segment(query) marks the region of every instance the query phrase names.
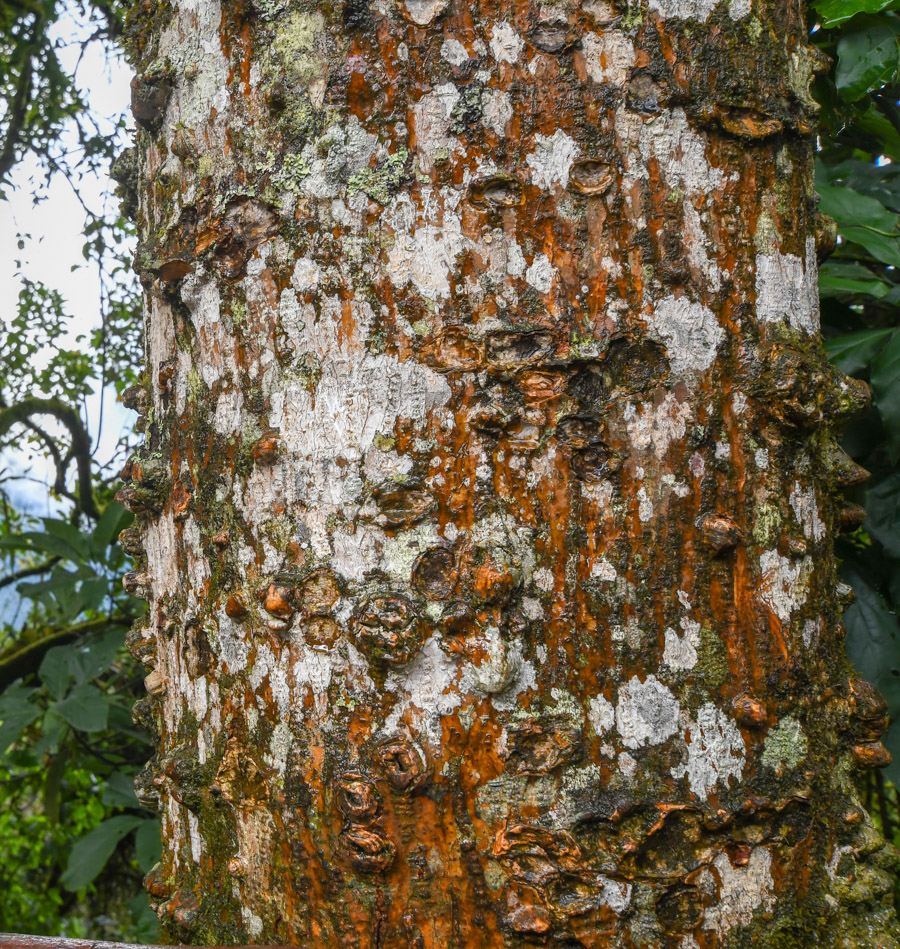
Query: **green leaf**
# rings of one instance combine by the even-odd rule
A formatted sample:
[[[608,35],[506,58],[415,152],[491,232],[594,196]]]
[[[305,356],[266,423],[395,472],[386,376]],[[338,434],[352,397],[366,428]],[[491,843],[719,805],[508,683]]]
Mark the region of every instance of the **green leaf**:
[[[16,682],[5,690],[0,697],[0,754],[5,753],[8,748],[21,734],[24,729],[38,718],[42,712],[41,708],[29,700],[37,690],[23,686],[20,682]]]
[[[843,185],[832,185],[820,183],[816,187],[820,198],[819,205],[820,210],[834,218],[839,225],[864,227],[883,232],[891,236],[897,235],[900,228],[900,217],[887,209],[877,200]]]
[[[38,675],[41,681],[48,689],[53,699],[61,699],[65,694],[70,679],[69,658],[72,652],[72,646],[58,646],[50,649],[46,652],[38,670]]]
[[[887,699],[891,718],[895,718],[900,711],[900,624],[882,596],[864,580],[862,574],[845,563],[842,572],[855,591],[857,599],[844,614],[844,621],[847,631],[846,645],[848,658],[860,674],[878,688]]]
[[[66,542],[55,536],[41,532],[30,531],[4,537],[0,537],[0,548],[25,550],[43,552],[69,560],[78,562],[79,558],[78,552]]]
[[[891,291],[891,286],[875,277],[870,270],[856,263],[842,263],[838,261],[830,261],[819,270],[819,293],[823,298],[866,295],[882,300]]]
[[[842,371],[851,375],[857,374],[866,369],[874,356],[882,347],[887,339],[892,336],[894,329],[882,329],[880,330],[866,330],[836,337],[826,341],[825,348],[830,360]]]
[[[865,504],[867,515],[865,526],[866,531],[880,542],[891,556],[900,559],[900,472],[894,472],[868,491]]]
[[[822,21],[822,27],[831,28],[845,22],[860,13],[877,13],[885,11],[900,9],[900,0],[817,0],[814,6]]]
[[[900,457],[900,330],[895,330],[891,337],[872,361],[870,380],[874,399],[886,431],[889,453],[893,463]]]
[[[883,769],[883,773],[891,782],[896,788],[900,788],[900,722],[893,721],[881,739],[887,749],[892,755],[893,759],[892,763]]]
[[[53,704],[50,708],[67,721],[72,727],[85,732],[96,732],[106,728],[108,715],[108,700],[97,688],[87,683],[75,687],[64,700]]]
[[[157,817],[144,820],[137,830],[135,837],[135,855],[142,872],[147,873],[161,858],[161,824]]]
[[[110,666],[123,644],[125,634],[123,630],[114,628],[103,634],[72,647],[70,658],[70,667],[76,682],[80,684],[88,682],[107,670]]]
[[[103,558],[107,547],[116,539],[119,533],[133,521],[133,515],[126,511],[123,506],[115,501],[108,504],[96,525],[91,536],[91,543],[95,556]]]
[[[861,245],[880,261],[895,266],[900,266],[900,216],[888,210],[877,200],[845,186],[820,184],[816,187],[820,197],[819,209],[837,221],[840,235],[847,241]]]
[[[83,608],[87,610],[96,610],[101,606],[109,593],[109,580],[105,577],[95,577],[81,583],[79,591],[83,604]]]
[[[50,518],[42,518],[42,522],[47,533],[65,542],[76,552],[76,558],[87,561],[90,557],[89,541],[87,537],[80,532],[78,528],[66,521]]]
[[[107,780],[107,785],[102,796],[103,803],[110,806],[136,808],[140,806],[135,794],[133,785],[134,775],[121,772],[114,772]]]
[[[132,815],[117,815],[104,821],[76,842],[71,851],[65,871],[60,878],[61,883],[70,891],[75,891],[83,888],[96,878],[106,864],[119,842],[129,833],[144,822],[144,818]]]
[[[838,62],[835,72],[835,85],[842,97],[847,101],[853,102],[875,89],[882,87],[894,77],[900,65],[900,51],[895,23],[885,18],[867,21],[861,28],[844,34],[837,43]]]

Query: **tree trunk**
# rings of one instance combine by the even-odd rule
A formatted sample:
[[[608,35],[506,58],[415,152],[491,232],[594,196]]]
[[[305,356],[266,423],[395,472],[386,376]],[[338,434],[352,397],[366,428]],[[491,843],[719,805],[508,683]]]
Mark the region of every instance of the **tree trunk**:
[[[172,941],[288,944],[320,949],[490,949],[538,943],[568,947],[899,947],[891,901],[893,859],[855,795],[854,770],[883,763],[884,703],[851,673],[844,655],[833,531],[855,520],[839,492],[863,474],[837,446],[834,432],[866,403],[867,388],[828,367],[818,331],[812,75],[819,68],[797,0],[595,0],[541,4],[457,0],[234,0],[143,0],[130,21],[138,143],[139,269],[146,289],[147,381],[128,401],[144,412],[146,438],[122,495],[143,521],[124,543],[141,555],[127,584],[150,599],[148,622],[131,639],[151,670],[137,717],[158,729],[158,754],[137,782],[141,799],[159,801],[165,854],[146,882]]]

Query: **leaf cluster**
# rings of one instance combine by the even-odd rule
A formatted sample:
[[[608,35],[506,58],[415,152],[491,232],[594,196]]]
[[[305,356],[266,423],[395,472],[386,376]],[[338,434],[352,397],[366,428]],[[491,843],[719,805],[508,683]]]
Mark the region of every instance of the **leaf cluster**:
[[[822,107],[816,177],[820,211],[837,221],[837,251],[820,269],[822,324],[829,356],[842,371],[869,381],[873,402],[866,416],[851,426],[845,436],[845,449],[872,474],[868,484],[855,490],[854,500],[865,505],[866,518],[862,527],[838,546],[844,579],[851,585],[857,598],[845,614],[848,654],[858,670],[887,697],[892,724],[883,740],[895,759],[886,774],[900,788],[900,625],[896,614],[900,601],[900,221],[900,0],[817,0],[812,40],[835,61],[832,70],[818,81],[814,92]]]

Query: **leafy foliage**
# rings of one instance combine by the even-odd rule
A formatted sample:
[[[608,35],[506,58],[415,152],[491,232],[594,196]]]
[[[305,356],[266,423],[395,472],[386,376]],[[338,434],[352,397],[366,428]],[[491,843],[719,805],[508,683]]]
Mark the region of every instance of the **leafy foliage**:
[[[857,489],[855,500],[866,505],[864,526],[839,545],[843,575],[857,596],[845,615],[848,655],[858,670],[885,694],[893,722],[900,722],[900,623],[895,612],[900,604],[900,312],[900,24],[899,0],[820,0],[816,5],[819,22],[812,39],[837,62],[831,73],[818,82],[816,92],[822,106],[822,146],[816,163],[820,210],[837,221],[839,240],[835,255],[820,268],[823,329],[830,358],[841,370],[869,381],[873,403],[866,417],[851,426],[845,437],[845,448],[872,476],[867,484]],[[868,778],[868,796],[878,789],[879,814],[884,830],[900,837],[900,811],[886,803],[891,796],[880,776]],[[900,727],[894,723],[883,738],[895,761],[885,773],[900,788]]]
[[[23,275],[16,311],[0,315],[0,451],[13,451],[27,466],[0,468],[0,617],[0,714],[0,929],[55,935],[152,940],[157,924],[139,884],[159,852],[158,820],[139,805],[131,787],[134,775],[149,755],[146,738],[131,722],[131,705],[141,690],[141,672],[123,647],[125,632],[145,607],[120,589],[127,562],[116,538],[131,517],[111,498],[127,442],[105,466],[97,462],[94,449],[102,420],[88,418],[85,400],[108,388],[118,392],[134,382],[142,354],[138,298],[130,267],[131,224],[120,214],[93,211],[79,193],[83,173],[105,175],[118,147],[125,116],[111,130],[94,115],[70,67],[73,42],[111,47],[120,32],[123,6],[116,0],[0,0],[0,201],[14,182],[13,175],[25,156],[37,159],[45,180],[32,192],[35,204],[46,197],[45,185],[54,177],[68,179],[86,210],[81,257],[100,277],[101,299],[94,330],[76,336],[71,305],[56,289]],[[36,521],[17,508],[12,485],[41,479],[51,515]],[[82,25],[82,41],[61,34],[63,20],[74,16]],[[31,237],[23,233],[19,242],[21,271]]]

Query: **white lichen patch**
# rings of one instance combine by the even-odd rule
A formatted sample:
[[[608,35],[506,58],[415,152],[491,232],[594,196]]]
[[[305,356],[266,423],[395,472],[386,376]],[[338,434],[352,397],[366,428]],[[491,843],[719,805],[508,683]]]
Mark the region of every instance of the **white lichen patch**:
[[[691,722],[686,738],[687,762],[672,769],[672,774],[676,779],[687,776],[692,793],[705,799],[718,783],[726,785],[730,776],[740,780],[745,758],[745,745],[740,732],[734,722],[711,703],[706,703],[698,709],[696,720]]]
[[[760,597],[783,623],[789,620],[794,610],[802,606],[807,600],[807,581],[813,564],[809,556],[797,561],[782,556],[776,550],[763,551],[760,557],[761,578]]]
[[[518,678],[521,672],[523,661],[520,647],[515,643],[507,643],[501,636],[497,627],[491,627],[482,634],[471,637],[467,641],[468,648],[478,649],[481,654],[478,662],[466,662],[461,680],[461,688],[467,691],[473,691],[487,695],[497,695],[506,691]]]
[[[449,0],[402,0],[402,4],[409,19],[419,26],[426,26],[448,7]]]
[[[826,530],[825,525],[819,515],[814,488],[810,487],[803,490],[798,482],[795,483],[789,499],[791,507],[807,539],[818,541],[824,538]]]
[[[666,344],[668,360],[673,372],[700,371],[708,369],[714,362],[718,349],[725,337],[725,333],[711,310],[699,303],[693,302],[685,297],[668,296],[658,303],[647,321]]]
[[[458,665],[441,650],[438,636],[431,636],[423,645],[419,653],[406,667],[390,674],[386,679],[385,690],[399,696],[385,723],[385,729],[389,734],[396,730],[400,722],[407,719],[418,732],[426,737],[435,749],[439,748],[441,733],[441,717],[452,713],[462,703],[462,696],[454,684],[458,676]]]
[[[695,621],[685,619],[681,624],[685,633],[680,637],[676,630],[670,627],[664,630],[664,642],[663,665],[675,671],[692,669],[697,665],[698,659],[697,647],[700,641],[700,624]]]
[[[793,769],[804,760],[808,752],[808,740],[799,721],[790,715],[779,721],[778,726],[769,732],[765,739],[763,753],[760,760],[763,766],[775,771],[779,776],[786,770]]]
[[[638,505],[638,514],[639,520],[643,523],[647,523],[651,521],[653,516],[653,505],[648,494],[646,487],[642,485],[637,493]]]
[[[632,749],[661,743],[679,731],[680,704],[670,690],[651,673],[643,683],[634,675],[619,691],[615,714],[617,729],[625,746]]]
[[[607,582],[616,581],[618,574],[615,567],[606,559],[602,559],[592,564],[590,575],[591,579],[598,579]]]
[[[620,31],[614,30],[600,34],[588,33],[581,39],[587,73],[594,82],[601,83],[610,82],[621,86],[628,80],[631,68],[635,65],[636,55],[634,45],[629,37]]]
[[[385,218],[395,233],[395,242],[388,255],[386,271],[395,287],[402,288],[411,282],[425,298],[435,301],[446,299],[450,294],[449,276],[455,264],[456,256],[463,250],[465,245],[459,216],[449,208],[444,209],[441,223],[428,222],[418,226],[416,207],[408,195],[402,194],[396,199]]]
[[[429,172],[433,167],[435,159],[448,156],[460,148],[458,140],[450,134],[453,110],[461,95],[453,83],[447,82],[438,86],[418,100],[413,109],[413,126],[416,137],[416,147],[423,169]]]
[[[504,137],[507,124],[512,117],[513,110],[509,94],[504,91],[492,89],[486,89],[482,96],[482,112],[481,119],[482,123],[499,137]]]
[[[318,287],[321,276],[319,265],[309,257],[301,257],[296,260],[292,274],[291,283],[294,289],[301,294],[314,290]]]
[[[615,726],[615,710],[613,706],[602,694],[598,695],[590,699],[589,705],[588,718],[594,731],[598,737],[603,735]]]
[[[642,179],[649,178],[649,163],[655,159],[665,182],[672,188],[679,188],[689,196],[701,196],[718,189],[724,184],[725,176],[723,172],[711,166],[706,156],[706,138],[692,129],[683,110],[675,109],[646,120],[640,114],[621,109],[616,114],[616,131],[621,141],[627,170],[632,177]]]
[[[310,306],[300,321],[284,326],[297,352],[315,353],[322,373],[313,392],[299,381],[290,380],[271,395],[270,423],[282,433],[282,449],[292,458],[291,477],[282,487],[288,499],[300,499],[306,511],[306,523],[314,551],[321,556],[332,556],[332,541],[339,536],[327,519],[347,505],[344,482],[350,477],[358,478],[357,470],[379,433],[391,431],[398,418],[422,419],[450,399],[450,389],[443,377],[412,360],[400,361],[385,354],[374,355],[363,347],[371,314],[366,303],[353,306],[355,332],[349,332],[339,301],[320,300],[319,315]],[[257,467],[237,500],[240,510],[253,513],[253,519],[266,521],[276,490],[273,473],[276,468]],[[351,543],[363,553],[368,549],[365,532],[358,531]],[[375,560],[369,564],[357,563],[358,573],[377,565]],[[390,473],[403,473],[400,461]]]
[[[517,62],[525,45],[524,41],[511,24],[502,22],[493,26],[490,42],[490,49],[496,61],[512,64]]]
[[[699,881],[701,885],[710,883],[717,884],[718,902],[704,911],[703,929],[724,933],[737,926],[747,926],[752,920],[755,911],[760,908],[768,911],[775,905],[774,882],[771,872],[772,856],[767,846],[754,847],[746,865],[734,867],[726,853],[720,853],[712,863],[712,868],[704,871],[705,880]]]
[[[664,18],[679,19],[691,19],[705,22],[722,0],[649,0],[649,9],[658,13]],[[729,15],[734,19],[739,20],[749,14],[749,0],[730,0],[729,7]]]
[[[467,62],[469,58],[469,54],[466,48],[460,41],[452,36],[444,41],[441,48],[441,58],[445,61],[454,66],[459,66]]]
[[[550,190],[558,183],[563,189],[568,186],[569,176],[572,165],[580,152],[576,142],[561,130],[557,130],[552,136],[548,137],[539,134],[535,136],[536,150],[526,156],[526,162],[532,169],[532,180],[535,185],[545,190]]]
[[[709,257],[709,243],[699,214],[691,201],[686,198],[683,203],[684,219],[683,241],[689,264],[695,277],[705,282],[710,291],[716,292],[720,289],[722,277],[721,271],[715,261]]]
[[[688,420],[691,416],[690,405],[680,401],[674,393],[668,392],[659,404],[644,403],[637,407],[629,403],[624,414],[628,433],[634,448],[644,450],[651,448],[659,459],[663,459],[670,445],[684,437]]]
[[[786,321],[794,328],[811,335],[819,333],[819,300],[817,286],[817,269],[814,240],[810,237],[807,241],[805,262],[796,255],[782,254],[777,250],[770,254],[758,254],[756,258],[756,310],[758,319],[765,323]]]
[[[328,127],[320,137],[304,146],[300,158],[305,173],[300,180],[299,187],[302,192],[316,198],[335,198],[343,191],[349,179],[368,166],[376,151],[378,141],[375,135],[366,131],[354,116],[345,123],[335,123]]]
[[[531,265],[526,269],[525,276],[526,282],[540,293],[547,294],[552,289],[556,271],[546,254],[538,254]]]

